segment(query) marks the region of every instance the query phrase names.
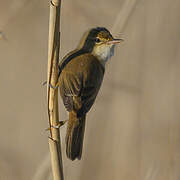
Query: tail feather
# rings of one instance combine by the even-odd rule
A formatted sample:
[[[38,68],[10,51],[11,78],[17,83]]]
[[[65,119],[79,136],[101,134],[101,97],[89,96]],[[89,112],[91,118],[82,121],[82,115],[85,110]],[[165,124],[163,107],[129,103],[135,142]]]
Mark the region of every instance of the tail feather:
[[[77,117],[76,113],[74,112],[70,112],[69,115],[69,119],[67,128],[66,141],[66,153],[68,158],[72,160],[75,160],[77,157],[80,161],[81,158],[83,145],[84,134],[85,128],[85,115],[84,115],[81,117]]]

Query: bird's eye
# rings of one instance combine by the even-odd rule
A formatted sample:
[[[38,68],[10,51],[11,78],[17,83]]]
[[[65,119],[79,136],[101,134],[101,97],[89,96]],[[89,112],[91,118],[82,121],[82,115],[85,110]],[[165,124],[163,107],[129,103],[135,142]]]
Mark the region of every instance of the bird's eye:
[[[95,38],[95,42],[98,43],[101,41],[99,38]]]

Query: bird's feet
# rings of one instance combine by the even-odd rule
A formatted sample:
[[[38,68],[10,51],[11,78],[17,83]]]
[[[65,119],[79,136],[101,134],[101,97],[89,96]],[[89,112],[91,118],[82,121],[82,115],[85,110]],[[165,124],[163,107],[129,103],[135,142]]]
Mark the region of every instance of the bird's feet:
[[[58,88],[59,84],[59,81],[54,87],[53,85],[49,83],[48,86],[53,89],[54,89],[54,90]],[[47,81],[44,81],[46,82],[43,82],[42,86],[43,84],[43,86],[47,84]]]
[[[52,126],[46,129],[46,131],[49,131],[51,127],[52,128],[59,129],[61,127],[69,120],[65,120],[63,121],[59,121],[57,125],[55,126],[52,125]]]

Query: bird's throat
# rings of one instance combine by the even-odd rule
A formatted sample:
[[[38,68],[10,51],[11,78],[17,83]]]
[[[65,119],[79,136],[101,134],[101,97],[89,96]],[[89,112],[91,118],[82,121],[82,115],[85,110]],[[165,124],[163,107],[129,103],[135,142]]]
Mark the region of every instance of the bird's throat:
[[[106,62],[114,55],[114,49],[115,45],[109,45],[103,44],[105,45],[102,45],[94,47],[93,51],[92,52],[94,56],[96,56],[102,65],[105,66]]]

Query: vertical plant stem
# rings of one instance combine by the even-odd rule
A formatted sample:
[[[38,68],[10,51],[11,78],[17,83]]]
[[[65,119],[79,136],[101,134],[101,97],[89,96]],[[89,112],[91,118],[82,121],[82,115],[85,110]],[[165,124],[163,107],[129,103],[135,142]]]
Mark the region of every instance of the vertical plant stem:
[[[63,169],[62,157],[61,148],[61,144],[60,133],[59,129],[53,128],[51,127],[58,125],[59,120],[58,101],[58,90],[52,88],[48,85],[50,84],[55,87],[57,83],[58,79],[58,63],[59,59],[60,39],[60,15],[61,1],[59,0],[52,0],[50,4],[50,8],[49,27],[49,33],[48,54],[48,79],[47,84],[48,106],[48,111],[50,130],[49,144],[51,157],[52,170],[53,174],[54,180],[64,180]]]

